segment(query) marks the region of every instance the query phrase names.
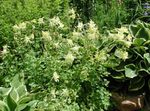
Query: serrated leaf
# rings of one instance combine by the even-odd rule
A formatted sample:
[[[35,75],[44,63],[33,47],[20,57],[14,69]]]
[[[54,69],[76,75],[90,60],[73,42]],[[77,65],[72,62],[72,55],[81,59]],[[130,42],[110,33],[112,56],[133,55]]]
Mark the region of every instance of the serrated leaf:
[[[150,53],[146,53],[145,52],[144,57],[148,62],[149,64],[150,62]]]
[[[0,110],[3,111],[10,111],[6,103],[0,100]]]
[[[137,76],[136,71],[135,65],[133,64],[128,64],[130,65],[126,65],[125,68],[125,76],[128,78],[133,78]]]
[[[129,91],[137,91],[141,89],[142,89],[145,84],[145,79],[140,77],[135,78],[131,79],[129,87]]]

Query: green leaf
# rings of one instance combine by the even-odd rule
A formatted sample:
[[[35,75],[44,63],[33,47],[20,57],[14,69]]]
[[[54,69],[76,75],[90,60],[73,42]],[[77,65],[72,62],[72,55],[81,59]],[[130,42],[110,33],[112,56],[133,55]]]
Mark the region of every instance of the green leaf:
[[[136,77],[136,78],[131,79],[129,87],[129,91],[137,91],[141,89],[142,89],[145,84],[145,79],[140,77]]]
[[[150,90],[150,78],[148,81],[148,86]]]
[[[144,27],[145,28],[142,28],[136,33],[135,38],[143,38],[147,40],[150,40],[150,30],[149,29]]]
[[[19,95],[16,89],[14,87],[10,93],[11,96],[13,100],[15,100],[16,103],[19,99]]]
[[[138,71],[138,75],[142,77],[149,75],[150,73],[148,70],[144,69],[141,69]]]
[[[20,79],[19,80],[19,75],[15,75],[11,83],[10,84],[11,86],[17,88],[21,85],[22,85],[21,81],[19,81]]]
[[[120,64],[120,60],[119,60],[114,57],[110,57],[103,65],[108,68],[112,68],[116,67]]]
[[[137,46],[139,46],[143,45],[146,40],[143,38],[136,38],[133,40],[133,44]]]
[[[15,111],[15,110],[17,106],[17,104],[13,99],[10,94],[8,94],[7,99],[7,103],[10,110],[11,111]]]
[[[128,64],[130,65],[126,65],[125,68],[125,76],[128,78],[133,78],[137,76],[136,71],[135,65],[133,64]]]
[[[146,53],[145,52],[144,57],[148,62],[149,64],[150,62],[150,53]]]
[[[10,93],[11,89],[12,88],[8,88],[0,87],[0,94],[4,96],[8,95]]]
[[[0,110],[3,111],[10,111],[6,103],[0,100]]]
[[[28,103],[28,102],[32,100],[32,97],[30,96],[24,96],[26,97],[22,97],[18,102],[20,104]]]
[[[111,74],[111,76],[115,79],[125,79],[125,75],[124,74],[120,72],[116,72],[115,74]]]
[[[20,85],[17,89],[17,93],[18,91],[19,97],[20,97],[24,96],[28,94],[27,91],[26,86],[22,84],[23,85]]]
[[[30,107],[26,104],[19,104],[16,109],[15,111],[24,111],[22,110],[29,111],[29,108],[28,107]],[[28,110],[26,110],[24,109],[27,109],[28,108]]]

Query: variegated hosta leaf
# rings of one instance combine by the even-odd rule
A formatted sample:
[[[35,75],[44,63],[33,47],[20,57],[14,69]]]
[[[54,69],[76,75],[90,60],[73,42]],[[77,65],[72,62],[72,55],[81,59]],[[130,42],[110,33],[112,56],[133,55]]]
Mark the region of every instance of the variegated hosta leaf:
[[[136,71],[135,65],[133,64],[128,64],[130,65],[126,65],[125,68],[125,76],[128,78],[133,78],[137,76]]]
[[[145,84],[145,79],[141,77],[137,77],[132,79],[131,79],[129,87],[129,91],[137,91],[143,88]]]
[[[144,57],[148,62],[149,64],[150,62],[150,53],[146,53],[145,52]]]
[[[2,101],[0,101],[0,111],[10,111],[6,103]]]

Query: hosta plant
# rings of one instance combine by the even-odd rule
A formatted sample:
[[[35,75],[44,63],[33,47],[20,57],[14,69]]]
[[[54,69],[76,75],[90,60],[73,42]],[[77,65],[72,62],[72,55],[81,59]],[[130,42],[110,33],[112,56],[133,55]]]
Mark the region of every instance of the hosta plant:
[[[117,91],[126,92],[124,93],[130,92],[134,93],[141,92],[139,93],[143,92],[143,93],[150,88],[150,42],[150,25],[139,21],[135,24],[131,24],[129,27],[129,30],[124,31],[122,32],[118,30],[119,32],[117,33],[121,33],[117,38],[114,43],[113,48],[108,52],[110,56],[108,59],[108,61],[104,64],[108,69],[111,73],[111,77],[109,78],[111,82],[110,81],[110,86]],[[129,42],[127,39],[128,35],[130,39],[131,38],[130,42],[130,46],[128,47],[124,44],[128,44]],[[115,36],[113,33],[110,38],[114,40],[114,36],[116,38],[116,34]],[[123,32],[125,34],[123,38],[122,35]],[[119,43],[122,41],[124,41],[124,43]],[[126,39],[125,41],[123,40]]]
[[[10,84],[11,87],[9,88],[0,87],[0,111],[29,111],[36,106],[37,102],[36,100],[31,100],[33,99],[32,96],[34,95],[30,95],[27,91],[26,87],[23,83],[22,81],[18,81],[20,80],[18,75],[16,75]]]

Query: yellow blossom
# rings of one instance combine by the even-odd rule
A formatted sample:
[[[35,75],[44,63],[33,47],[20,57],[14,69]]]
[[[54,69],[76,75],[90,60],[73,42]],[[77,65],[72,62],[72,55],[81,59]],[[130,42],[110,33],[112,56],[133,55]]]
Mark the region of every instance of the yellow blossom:
[[[70,51],[65,57],[65,62],[71,64],[72,64],[75,58]]]
[[[53,76],[53,78],[55,82],[59,82],[59,76],[56,71],[55,73],[54,71]]]
[[[49,31],[42,31],[42,38],[46,41],[51,41],[52,39],[50,35]]]

